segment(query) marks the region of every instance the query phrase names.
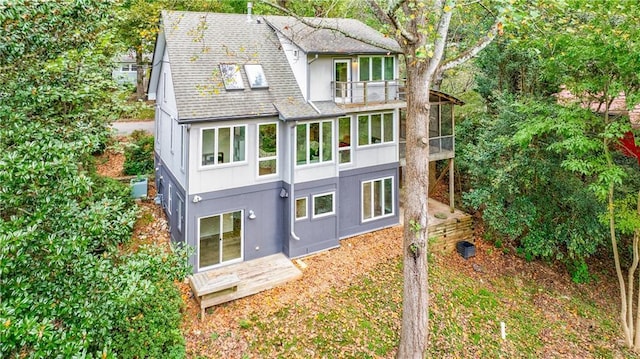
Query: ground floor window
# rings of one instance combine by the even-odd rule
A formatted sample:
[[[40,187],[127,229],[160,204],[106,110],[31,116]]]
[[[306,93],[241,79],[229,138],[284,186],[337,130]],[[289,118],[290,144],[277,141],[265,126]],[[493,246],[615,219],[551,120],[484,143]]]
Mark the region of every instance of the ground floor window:
[[[296,220],[299,220],[307,218],[307,199],[306,197],[296,198]]]
[[[393,202],[394,194],[393,177],[384,178],[362,182],[362,219],[365,221],[387,216],[392,215],[393,211],[394,201]]]
[[[331,192],[332,193],[326,193],[313,196],[313,214],[314,218],[319,217],[328,216],[334,214],[335,210],[335,205],[334,197],[335,193]]]
[[[199,244],[198,248],[199,264],[200,269],[207,267],[214,266],[223,263],[237,260],[242,258],[242,220],[243,218],[242,211],[236,211],[207,217],[203,217],[199,219]]]

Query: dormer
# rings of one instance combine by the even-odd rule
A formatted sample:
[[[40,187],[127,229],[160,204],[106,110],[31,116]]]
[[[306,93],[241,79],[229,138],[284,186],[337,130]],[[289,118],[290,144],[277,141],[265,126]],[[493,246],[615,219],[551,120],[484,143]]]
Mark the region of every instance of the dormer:
[[[375,107],[388,107],[392,103],[405,104],[401,97],[401,85],[397,55],[401,52],[396,42],[355,19],[329,18],[306,18],[301,21],[293,17],[271,16],[265,19],[276,31],[278,35],[301,90],[307,100],[313,102],[333,102],[341,107],[375,111]]]

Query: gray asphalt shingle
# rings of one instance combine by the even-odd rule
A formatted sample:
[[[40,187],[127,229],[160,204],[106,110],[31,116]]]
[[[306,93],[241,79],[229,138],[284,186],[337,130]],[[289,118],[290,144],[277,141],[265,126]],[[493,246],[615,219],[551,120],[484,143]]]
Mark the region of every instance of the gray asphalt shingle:
[[[246,15],[190,12],[162,11],[162,20],[175,92],[178,113],[181,121],[228,119],[257,116],[277,116],[278,112],[274,105],[275,102],[289,101],[296,104],[297,108],[290,112],[304,115],[317,114],[313,108],[304,101],[276,34],[266,23],[255,18],[251,22],[247,22]],[[225,90],[218,65],[232,63],[240,65],[244,89],[236,90]],[[262,64],[269,88],[251,89],[243,64]]]

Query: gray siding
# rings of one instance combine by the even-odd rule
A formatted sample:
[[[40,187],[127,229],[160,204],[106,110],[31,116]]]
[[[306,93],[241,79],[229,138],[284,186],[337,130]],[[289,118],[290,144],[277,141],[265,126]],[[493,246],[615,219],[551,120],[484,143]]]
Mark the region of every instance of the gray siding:
[[[185,190],[178,181],[168,169],[156,153],[155,156],[155,165],[157,169],[155,175],[155,182],[158,195],[162,195],[161,205],[167,217],[171,241],[177,243],[184,243],[186,230],[185,212],[186,196]],[[168,192],[171,187],[171,193]]]
[[[339,246],[338,229],[338,207],[340,194],[338,190],[337,178],[330,178],[321,180],[302,183],[297,183],[294,189],[294,194],[295,198],[289,195],[288,201],[295,201],[296,198],[307,197],[307,218],[295,221],[295,232],[301,240],[296,240],[287,235],[288,241],[284,245],[284,252],[290,257],[298,257]],[[328,193],[329,192],[335,193],[334,198],[334,206],[335,210],[334,214],[317,218],[313,217],[313,195]],[[289,228],[289,208],[286,208],[286,228]],[[288,184],[286,189],[289,190]]]
[[[284,232],[285,224],[283,214],[287,207],[287,200],[280,197],[282,182],[271,182],[271,183],[206,193],[197,195],[202,199],[194,204],[192,195],[186,201],[188,208],[187,226],[192,229],[189,233],[188,244],[197,249],[199,234],[197,230],[199,218],[240,210],[244,211],[244,245],[243,260],[245,261],[283,252],[283,241],[289,236]],[[196,252],[191,259],[194,269],[194,273],[198,271],[196,258],[198,254]],[[252,219],[247,218],[250,210],[254,211],[256,218]]]
[[[388,164],[340,172],[339,182],[340,194],[338,201],[339,209],[339,238],[343,238],[384,228],[395,225],[399,223],[398,188],[399,177],[398,176],[398,163]],[[393,215],[375,220],[363,222],[361,218],[362,208],[361,210],[362,196],[361,185],[363,181],[378,179],[385,177],[393,177],[394,193]]]

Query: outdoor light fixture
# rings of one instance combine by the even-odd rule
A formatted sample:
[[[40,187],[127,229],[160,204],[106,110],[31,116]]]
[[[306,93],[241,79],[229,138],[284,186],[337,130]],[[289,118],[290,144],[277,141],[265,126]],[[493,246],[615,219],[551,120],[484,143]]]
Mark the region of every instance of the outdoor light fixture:
[[[253,210],[249,210],[249,214],[248,218],[252,220],[256,218],[256,216]]]
[[[196,195],[193,198],[193,203],[197,203],[201,201],[203,199],[200,196]]]

